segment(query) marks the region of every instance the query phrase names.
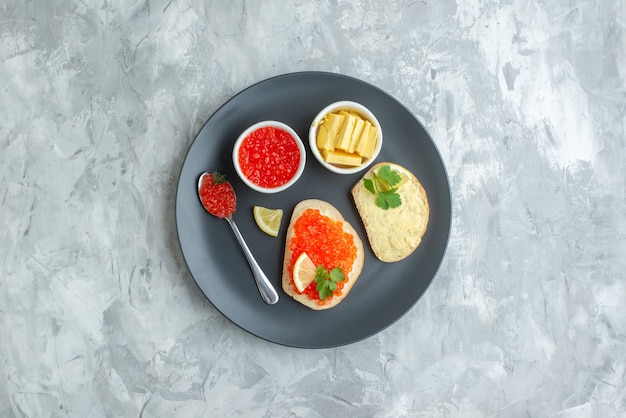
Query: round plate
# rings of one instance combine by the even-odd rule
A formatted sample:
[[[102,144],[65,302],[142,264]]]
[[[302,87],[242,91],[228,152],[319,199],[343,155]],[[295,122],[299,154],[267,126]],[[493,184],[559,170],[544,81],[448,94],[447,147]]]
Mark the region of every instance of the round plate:
[[[306,348],[334,347],[355,342],[377,333],[397,320],[415,304],[434,278],[445,253],[451,226],[451,202],[448,178],[440,155],[429,135],[415,116],[393,97],[375,86],[348,76],[323,72],[302,72],[278,76],[258,83],[237,94],[214,113],[200,131],[191,146],[181,169],[176,198],[176,218],[178,237],[184,258],[195,281],[214,307],[235,324],[257,337],[283,345]],[[377,116],[384,133],[383,148],[376,162],[388,161],[400,164],[413,172],[425,188],[431,209],[428,228],[421,244],[412,255],[397,263],[383,263],[373,255],[349,191],[363,174],[339,175],[324,169],[311,155],[307,144],[307,165],[302,176],[295,185],[285,191],[271,195],[258,193],[245,186],[236,175],[231,158],[232,147],[238,135],[250,125],[263,120],[277,120],[288,124],[303,138],[307,137],[310,123],[318,112],[328,104],[340,100],[352,100],[363,104]],[[359,232],[365,248],[365,261],[361,275],[349,294],[338,306],[324,311],[314,311],[294,301],[282,291],[281,278],[286,229],[294,206],[300,201],[309,198],[323,199],[334,205]],[[237,210],[233,217],[261,267],[279,292],[280,300],[276,305],[266,305],[260,297],[246,260],[227,222],[209,215],[201,206],[196,189],[199,175],[206,170],[215,170],[227,175],[237,194]],[[253,205],[284,209],[284,216],[278,238],[266,235],[254,224]]]

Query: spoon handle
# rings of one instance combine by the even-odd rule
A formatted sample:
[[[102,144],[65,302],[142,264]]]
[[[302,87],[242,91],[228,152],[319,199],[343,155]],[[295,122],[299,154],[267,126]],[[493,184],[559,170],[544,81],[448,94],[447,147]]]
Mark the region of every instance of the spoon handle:
[[[271,305],[277,303],[279,298],[277,292],[268,279],[256,261],[244,240],[244,239],[231,216],[225,218],[231,227],[240,245],[241,246],[250,266],[259,291],[264,302]]]

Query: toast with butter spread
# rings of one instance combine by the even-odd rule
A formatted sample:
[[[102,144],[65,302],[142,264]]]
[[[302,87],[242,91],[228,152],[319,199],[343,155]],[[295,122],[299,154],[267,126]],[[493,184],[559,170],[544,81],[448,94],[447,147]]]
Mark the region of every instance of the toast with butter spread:
[[[353,187],[351,193],[356,207],[365,229],[372,251],[377,258],[385,262],[394,262],[402,260],[412,254],[420,244],[427,229],[430,209],[426,192],[417,178],[406,168],[397,164],[389,162],[383,162],[372,166]],[[396,185],[385,187],[384,182],[381,186],[370,186],[376,180],[375,174],[381,173],[380,169],[397,173],[400,179]],[[385,202],[377,202],[378,195],[366,187],[369,180],[370,188],[380,187],[374,191],[393,194],[399,205],[384,208]]]

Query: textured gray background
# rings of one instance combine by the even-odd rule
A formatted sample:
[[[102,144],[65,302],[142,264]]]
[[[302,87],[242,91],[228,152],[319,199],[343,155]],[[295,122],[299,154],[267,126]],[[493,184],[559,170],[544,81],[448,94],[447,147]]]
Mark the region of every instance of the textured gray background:
[[[0,8],[0,416],[35,417],[174,417],[213,416],[320,417],[324,416],[423,417],[462,416],[613,417],[626,415],[626,85],[626,6],[624,0],[571,1],[567,0],[273,1],[8,0]],[[226,320],[203,297],[188,272],[178,248],[174,220],[175,184],[185,154],[199,128],[220,105],[245,87],[271,76],[302,70],[322,70],[350,75],[377,85],[402,101],[429,129],[449,170],[454,208],[452,233],[446,258],[432,286],[415,307],[390,328],[364,341],[338,349],[302,350],[283,347],[254,338]]]

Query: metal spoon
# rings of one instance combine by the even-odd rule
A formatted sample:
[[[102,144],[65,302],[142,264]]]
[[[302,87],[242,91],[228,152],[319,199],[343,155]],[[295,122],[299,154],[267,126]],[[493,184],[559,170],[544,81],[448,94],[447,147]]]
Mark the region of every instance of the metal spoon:
[[[260,294],[264,302],[271,305],[277,303],[279,298],[277,292],[256,261],[234,221],[232,218],[232,214],[231,214],[223,218],[227,220],[237,239],[251,268],[254,278]],[[202,185],[202,180],[204,176],[211,173],[209,170],[200,175],[198,182],[198,192],[199,196]],[[206,210],[213,215],[206,206],[202,205]]]

